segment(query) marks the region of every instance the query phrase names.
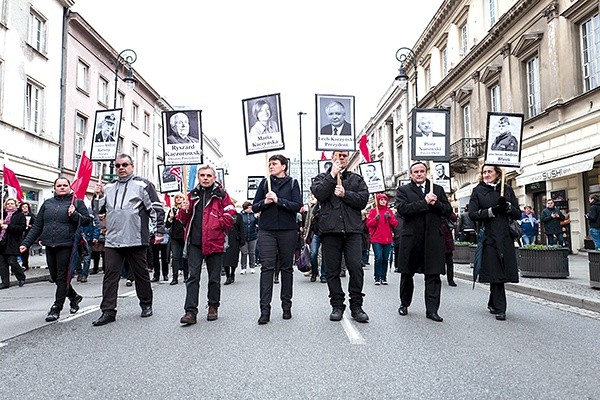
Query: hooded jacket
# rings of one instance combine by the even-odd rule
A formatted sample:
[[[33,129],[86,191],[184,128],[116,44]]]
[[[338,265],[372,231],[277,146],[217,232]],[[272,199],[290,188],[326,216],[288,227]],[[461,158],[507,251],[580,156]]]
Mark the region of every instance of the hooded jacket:
[[[393,243],[393,228],[398,225],[398,221],[395,217],[391,209],[387,206],[389,199],[387,195],[383,194],[377,194],[375,208],[371,209],[366,221],[366,223],[369,229],[371,243],[376,243],[385,245]],[[386,199],[386,206],[380,206],[380,199]]]

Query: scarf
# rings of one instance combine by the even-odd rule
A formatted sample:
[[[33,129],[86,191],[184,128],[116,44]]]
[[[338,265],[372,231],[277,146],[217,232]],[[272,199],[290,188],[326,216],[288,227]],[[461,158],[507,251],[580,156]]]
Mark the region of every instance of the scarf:
[[[15,210],[11,211],[5,211],[5,218],[3,222],[3,224],[9,225],[12,215],[15,213]],[[6,229],[2,229],[0,232],[0,241],[1,241],[6,233]]]

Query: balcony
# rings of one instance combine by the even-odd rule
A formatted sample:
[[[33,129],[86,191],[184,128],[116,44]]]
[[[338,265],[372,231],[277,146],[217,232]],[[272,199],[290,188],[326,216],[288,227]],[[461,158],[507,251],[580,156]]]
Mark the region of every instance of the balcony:
[[[484,155],[485,144],[485,140],[480,138],[463,138],[451,144],[450,149],[450,161],[452,173],[465,173],[472,168],[477,168],[478,164],[479,158]]]

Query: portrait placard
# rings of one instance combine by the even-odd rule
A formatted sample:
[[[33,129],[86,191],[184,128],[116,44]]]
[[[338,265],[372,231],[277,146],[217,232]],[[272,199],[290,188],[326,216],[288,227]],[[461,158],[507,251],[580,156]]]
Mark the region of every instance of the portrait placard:
[[[385,191],[385,184],[382,165],[382,160],[377,161],[368,163],[363,163],[359,164],[359,168],[362,176],[366,183],[369,191],[369,193],[377,193]]]
[[[248,176],[247,183],[247,199],[252,200],[255,198],[256,192],[258,187],[260,183],[264,178],[263,176]]]
[[[450,156],[449,152],[450,144],[450,114],[449,110],[435,109],[415,109],[413,113],[412,125],[411,155],[413,160],[448,161]]]
[[[90,159],[93,161],[114,161],[117,155],[118,140],[120,132],[122,109],[111,109],[109,110],[97,110],[95,114],[94,129]]]
[[[201,110],[177,110],[175,111],[166,111],[162,113],[162,118],[164,162],[165,165],[182,165],[203,164],[203,148],[201,120]]]
[[[436,184],[443,187],[446,193],[450,193],[451,191],[450,163],[446,162],[436,162],[433,164],[433,168],[432,175],[434,184]]]
[[[331,150],[356,151],[355,118],[355,96],[329,95],[315,94],[316,110],[316,150]]]
[[[318,160],[318,173],[324,173],[328,171],[332,166],[333,165],[333,161],[331,160]]]
[[[411,183],[411,180],[407,179],[403,179],[399,181],[399,186],[403,186]]]
[[[181,166],[166,166],[161,164],[157,166],[158,168],[159,188],[161,193],[165,193],[172,192],[180,190],[181,170]]]
[[[242,100],[244,123],[246,150],[246,155],[266,152],[285,148],[284,142],[281,113],[280,93],[267,95]]]
[[[216,179],[224,188],[225,186],[225,170],[222,168],[216,168],[216,175],[217,175]]]
[[[488,112],[487,121],[487,133],[485,163],[491,165],[503,166],[519,168],[521,163],[521,152],[523,129],[523,124],[524,114]]]

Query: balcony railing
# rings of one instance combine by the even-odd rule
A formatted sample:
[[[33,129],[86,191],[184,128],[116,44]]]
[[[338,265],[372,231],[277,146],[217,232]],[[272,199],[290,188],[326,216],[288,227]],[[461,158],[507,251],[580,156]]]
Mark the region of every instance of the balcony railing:
[[[450,159],[451,167],[454,172],[463,173],[471,166],[476,166],[479,158],[484,155],[485,144],[485,140],[480,138],[463,138],[451,144],[450,149]]]

